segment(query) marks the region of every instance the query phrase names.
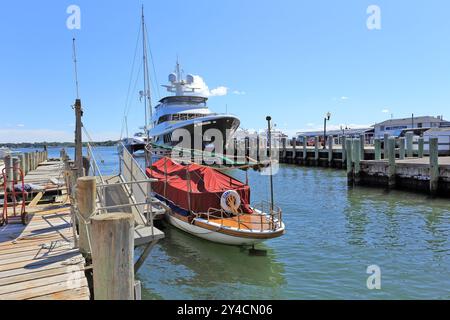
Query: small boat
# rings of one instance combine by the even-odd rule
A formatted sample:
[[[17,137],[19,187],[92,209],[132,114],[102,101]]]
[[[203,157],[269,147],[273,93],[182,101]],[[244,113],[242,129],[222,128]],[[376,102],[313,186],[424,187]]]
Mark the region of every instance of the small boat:
[[[146,171],[148,176],[156,180],[152,185],[153,192],[156,197],[167,204],[171,209],[167,217],[170,224],[186,232],[204,239],[219,243],[231,245],[252,245],[268,239],[279,237],[285,233],[285,226],[283,222],[281,209],[267,202],[263,202],[258,206],[250,206],[250,187],[238,180],[213,168],[193,163],[184,164],[167,157],[163,157],[151,165]]]

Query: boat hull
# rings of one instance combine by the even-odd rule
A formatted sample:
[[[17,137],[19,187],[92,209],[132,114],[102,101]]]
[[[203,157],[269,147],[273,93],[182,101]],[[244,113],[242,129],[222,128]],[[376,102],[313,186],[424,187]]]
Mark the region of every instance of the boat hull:
[[[177,218],[175,216],[168,214],[167,217],[168,222],[173,226],[181,230],[198,237],[206,240],[221,244],[241,246],[248,245],[253,245],[261,242],[266,239],[260,238],[261,239],[234,236],[210,230],[195,225]]]

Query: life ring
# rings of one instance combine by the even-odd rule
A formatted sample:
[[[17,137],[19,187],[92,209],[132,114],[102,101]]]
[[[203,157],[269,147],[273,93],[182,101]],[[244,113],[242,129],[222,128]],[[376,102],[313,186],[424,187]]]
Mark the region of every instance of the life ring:
[[[222,194],[220,203],[223,210],[224,210],[228,213],[238,213],[238,208],[240,207],[241,203],[241,199],[237,191],[233,190],[227,190]]]

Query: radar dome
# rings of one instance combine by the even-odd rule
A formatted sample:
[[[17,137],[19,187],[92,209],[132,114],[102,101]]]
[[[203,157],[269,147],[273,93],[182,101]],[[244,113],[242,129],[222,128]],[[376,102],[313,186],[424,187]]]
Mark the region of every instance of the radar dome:
[[[194,76],[190,74],[188,74],[186,78],[188,84],[192,84],[194,81]]]
[[[170,73],[168,78],[169,80],[169,82],[173,83],[177,81],[177,77],[176,74],[172,73]]]

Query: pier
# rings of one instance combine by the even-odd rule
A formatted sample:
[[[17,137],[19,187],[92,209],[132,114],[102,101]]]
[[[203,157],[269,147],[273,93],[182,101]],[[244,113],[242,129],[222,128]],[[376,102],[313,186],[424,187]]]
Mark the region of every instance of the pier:
[[[107,299],[140,299],[140,282],[135,280],[135,275],[158,240],[164,238],[164,233],[153,225],[153,221],[164,215],[168,209],[158,200],[149,196],[152,180],[148,179],[134,158],[125,149],[120,157],[120,174],[111,176],[102,175],[96,162],[92,147],[88,145],[88,156],[83,158],[83,169],[79,170],[63,149],[58,159],[49,159],[46,151],[6,156],[4,162],[6,176],[4,192],[0,195],[3,200],[2,207],[4,219],[0,228],[0,300],[49,299],[66,300]],[[139,258],[134,256],[135,247],[144,247]],[[28,191],[24,194],[16,190],[23,184]],[[84,176],[77,176],[81,170]]]
[[[448,151],[442,150],[437,138],[431,138],[426,142],[421,136],[415,144],[412,135],[398,138],[386,137],[383,141],[376,138],[373,145],[366,145],[363,138],[352,138],[340,137],[340,145],[333,145],[333,137],[328,138],[326,148],[321,145],[317,136],[314,146],[298,145],[296,139],[289,140],[282,139],[279,151],[279,161],[282,163],[306,166],[327,167],[347,170],[348,185],[362,185],[403,189],[428,193],[446,197],[450,197],[450,155]]]

